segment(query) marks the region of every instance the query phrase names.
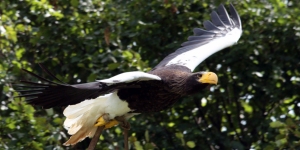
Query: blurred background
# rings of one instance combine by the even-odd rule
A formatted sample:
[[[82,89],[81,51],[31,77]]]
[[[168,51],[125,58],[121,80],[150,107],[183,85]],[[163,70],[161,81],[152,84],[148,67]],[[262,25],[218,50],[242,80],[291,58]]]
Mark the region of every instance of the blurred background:
[[[131,149],[143,150],[154,149],[199,149],[203,150],[248,149],[264,149],[268,150],[279,149],[300,149],[300,47],[300,3],[295,0],[255,0],[251,1],[199,0],[155,0],[149,1],[129,0],[2,0],[0,4],[1,17],[0,28],[0,75],[1,125],[0,149],[20,149],[43,150],[83,149],[89,145],[88,139],[73,147],[61,146],[70,137],[62,125],[65,118],[62,113],[63,108],[44,109],[27,105],[23,99],[13,98],[18,95],[14,90],[12,83],[25,79],[33,81],[38,81],[20,70],[24,68],[44,77],[52,79],[44,73],[37,63],[41,63],[60,79],[65,82],[72,84],[89,82],[110,77],[123,72],[139,70],[148,71],[162,60],[165,56],[179,48],[181,43],[185,42],[188,36],[193,34],[192,29],[196,27],[203,28],[203,21],[210,19],[210,13],[223,3],[228,10],[231,1],[240,15],[243,26],[243,34],[237,44],[210,57],[197,67],[196,71],[204,70],[216,72],[219,77],[219,83],[196,95],[183,98],[170,109],[158,113],[142,114],[131,119],[130,142]],[[123,149],[123,139],[121,127],[114,127],[104,132],[96,149]]]

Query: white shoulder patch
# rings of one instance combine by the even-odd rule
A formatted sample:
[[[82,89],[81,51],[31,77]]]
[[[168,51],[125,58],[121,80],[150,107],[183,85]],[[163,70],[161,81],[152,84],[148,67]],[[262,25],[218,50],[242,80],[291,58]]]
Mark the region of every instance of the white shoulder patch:
[[[158,76],[143,72],[139,71],[133,71],[131,72],[121,73],[121,74],[114,76],[110,78],[101,80],[96,80],[99,82],[110,84],[123,83],[127,83],[135,81],[139,81],[152,80],[160,80],[162,79]]]

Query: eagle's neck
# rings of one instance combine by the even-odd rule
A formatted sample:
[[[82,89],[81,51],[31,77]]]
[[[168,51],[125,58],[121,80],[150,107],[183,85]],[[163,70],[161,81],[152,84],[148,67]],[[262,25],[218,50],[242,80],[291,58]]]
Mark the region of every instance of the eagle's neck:
[[[187,95],[195,94],[196,93],[207,86],[207,84],[202,84],[198,81],[196,73],[192,73],[189,69],[183,66],[173,65],[172,65],[164,67],[158,68],[149,72],[150,73],[156,75],[158,75],[166,86],[168,91],[172,93],[175,93],[182,96]]]

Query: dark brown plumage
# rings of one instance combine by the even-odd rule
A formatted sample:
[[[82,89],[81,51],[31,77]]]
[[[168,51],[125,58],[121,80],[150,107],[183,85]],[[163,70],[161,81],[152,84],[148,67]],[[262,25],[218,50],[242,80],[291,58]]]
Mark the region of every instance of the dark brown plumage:
[[[205,83],[197,82],[202,74],[201,72],[195,73],[190,72],[188,68],[182,66],[173,65],[164,67],[153,70],[147,73],[156,75],[161,77],[162,81],[146,81],[136,82],[141,88],[132,88],[120,89],[118,93],[119,98],[126,101],[129,103],[129,107],[135,111],[132,112],[157,112],[165,109],[171,106],[181,97],[187,95],[193,94],[200,91],[209,85]]]

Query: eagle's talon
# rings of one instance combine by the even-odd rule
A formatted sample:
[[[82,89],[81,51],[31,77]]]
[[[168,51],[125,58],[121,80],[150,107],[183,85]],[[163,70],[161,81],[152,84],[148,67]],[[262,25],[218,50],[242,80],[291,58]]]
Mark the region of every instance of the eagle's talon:
[[[116,120],[114,119],[110,121],[106,124],[105,123],[105,128],[103,129],[107,129],[119,124],[120,123]]]
[[[108,120],[109,116],[108,118],[109,114],[104,114],[98,118],[94,126],[103,126],[109,122],[109,118]]]
[[[112,120],[109,119],[109,114],[106,113],[104,114],[98,118],[95,124],[93,125],[96,126],[105,126],[104,130],[105,129],[107,129],[112,127],[120,123],[114,119]]]

